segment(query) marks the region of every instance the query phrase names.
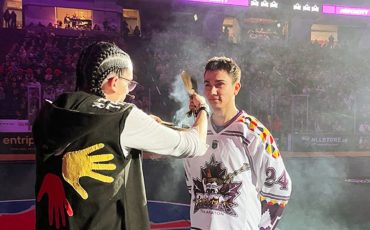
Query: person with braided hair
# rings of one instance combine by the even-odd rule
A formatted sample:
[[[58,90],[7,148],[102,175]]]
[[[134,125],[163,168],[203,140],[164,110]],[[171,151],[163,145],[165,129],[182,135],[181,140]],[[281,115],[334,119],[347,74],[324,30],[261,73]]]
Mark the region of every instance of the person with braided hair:
[[[199,156],[206,152],[207,146],[205,142],[207,126],[207,114],[204,108],[206,105],[205,98],[195,93],[191,98],[191,103],[198,112],[193,127],[187,130],[179,131],[164,126],[132,104],[124,102],[125,98],[135,87],[137,83],[133,79],[133,66],[129,55],[112,43],[104,42],[97,42],[83,49],[76,68],[76,92],[62,94],[54,102],[46,101],[33,124],[33,133],[36,149],[36,229],[110,229],[142,230],[150,229],[141,161],[143,151],[182,158]]]

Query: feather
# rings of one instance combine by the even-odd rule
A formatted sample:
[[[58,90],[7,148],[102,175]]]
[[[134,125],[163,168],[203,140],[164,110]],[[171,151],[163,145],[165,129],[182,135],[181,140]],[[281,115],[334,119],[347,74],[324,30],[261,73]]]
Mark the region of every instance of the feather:
[[[194,94],[195,90],[194,90],[191,76],[185,71],[182,71],[181,76],[181,78],[183,82],[185,88],[188,94],[190,95]]]

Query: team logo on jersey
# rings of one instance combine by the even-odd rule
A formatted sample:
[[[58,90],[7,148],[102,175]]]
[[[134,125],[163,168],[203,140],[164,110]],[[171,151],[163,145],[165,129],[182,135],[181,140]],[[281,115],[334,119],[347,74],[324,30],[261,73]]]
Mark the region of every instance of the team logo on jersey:
[[[249,164],[245,163],[241,168],[229,174],[228,175],[226,169],[221,162],[216,161],[214,156],[212,156],[209,162],[206,162],[204,167],[201,168],[201,179],[197,178],[193,178],[194,185],[193,190],[195,196],[194,200],[193,200],[195,204],[194,209],[194,213],[202,209],[212,210],[222,212],[229,215],[237,217],[236,213],[233,208],[239,205],[234,202],[239,194],[239,190],[242,184],[241,182],[232,182],[235,176],[242,172],[250,169]]]

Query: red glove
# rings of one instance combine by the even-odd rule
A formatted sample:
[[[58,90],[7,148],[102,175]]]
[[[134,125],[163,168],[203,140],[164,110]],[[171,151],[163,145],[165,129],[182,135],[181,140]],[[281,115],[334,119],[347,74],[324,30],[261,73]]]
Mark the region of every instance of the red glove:
[[[55,225],[58,230],[60,227],[60,218],[62,223],[62,227],[66,225],[65,212],[66,211],[68,216],[73,216],[73,211],[70,204],[66,198],[64,188],[61,179],[57,176],[53,174],[49,173],[44,176],[37,198],[38,203],[46,193],[48,197],[48,207],[49,221],[49,225],[52,226],[55,219]]]

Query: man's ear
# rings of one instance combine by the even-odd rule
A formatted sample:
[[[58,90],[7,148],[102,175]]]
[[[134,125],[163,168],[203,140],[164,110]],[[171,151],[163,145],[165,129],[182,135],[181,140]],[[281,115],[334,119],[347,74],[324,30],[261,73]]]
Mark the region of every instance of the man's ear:
[[[102,91],[106,93],[113,93],[117,91],[118,90],[117,86],[118,82],[118,78],[117,76],[113,76],[106,80],[104,80],[102,87]]]
[[[241,87],[241,83],[240,82],[236,82],[234,85],[234,95],[236,96],[239,92]]]
[[[110,88],[115,92],[118,91],[118,80],[119,80],[118,76],[114,75],[116,76],[113,76],[113,77],[109,79]]]

